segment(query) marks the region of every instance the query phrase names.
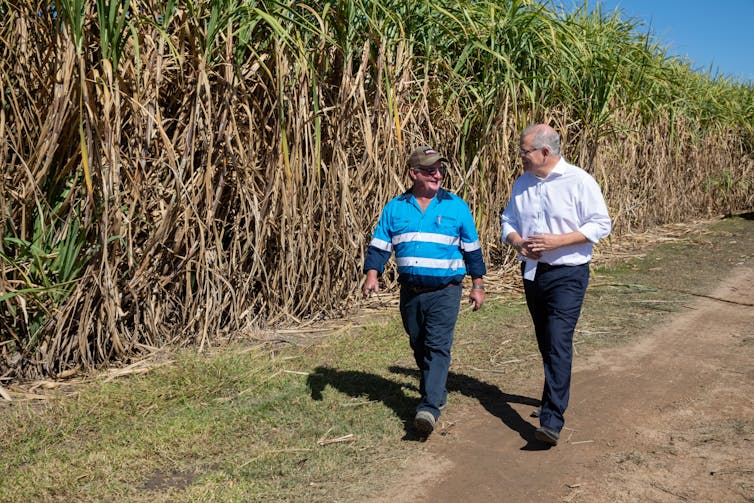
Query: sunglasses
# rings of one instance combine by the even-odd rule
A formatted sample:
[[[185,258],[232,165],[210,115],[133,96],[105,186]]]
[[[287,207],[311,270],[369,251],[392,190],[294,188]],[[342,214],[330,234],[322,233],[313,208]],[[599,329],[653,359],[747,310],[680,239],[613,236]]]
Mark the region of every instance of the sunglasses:
[[[430,176],[435,176],[438,172],[444,177],[447,172],[447,167],[442,166],[438,168],[434,167],[425,168],[423,167],[413,167],[412,169],[416,172],[420,172],[425,175]]]

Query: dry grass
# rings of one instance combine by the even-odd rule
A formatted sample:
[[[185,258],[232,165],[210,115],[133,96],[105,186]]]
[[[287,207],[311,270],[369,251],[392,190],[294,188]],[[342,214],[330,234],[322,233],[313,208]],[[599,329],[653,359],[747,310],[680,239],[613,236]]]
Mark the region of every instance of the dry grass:
[[[566,158],[590,170],[603,186],[618,234],[754,206],[750,88],[696,75],[633,41],[630,24],[587,17],[572,25],[528,1],[506,10],[496,2],[452,3],[432,11],[437,23],[426,23],[429,3],[343,1],[326,12],[316,3],[261,2],[255,7],[227,2],[89,2],[71,0],[50,11],[46,2],[6,2],[0,5],[1,158],[0,187],[0,376],[41,377],[123,361],[167,345],[194,345],[203,350],[226,338],[246,335],[258,329],[343,316],[356,306],[363,254],[381,206],[407,186],[403,161],[407,150],[421,143],[434,144],[454,161],[447,185],[470,201],[491,268],[503,274],[495,290],[508,291],[512,257],[499,243],[499,215],[518,170],[515,154],[518,130],[533,120],[549,121],[564,132]],[[594,36],[613,61],[596,58],[586,36]],[[569,69],[558,82],[541,76],[558,74],[552,64]],[[601,27],[584,34],[573,26]],[[640,66],[642,82],[630,80]],[[563,39],[549,39],[543,33],[560,33]]]

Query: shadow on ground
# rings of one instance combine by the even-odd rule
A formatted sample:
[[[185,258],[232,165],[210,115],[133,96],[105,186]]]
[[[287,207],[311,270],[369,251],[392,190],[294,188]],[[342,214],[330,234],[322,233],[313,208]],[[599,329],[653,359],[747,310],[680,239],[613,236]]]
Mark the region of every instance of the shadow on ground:
[[[372,401],[380,401],[392,410],[404,423],[405,434],[402,440],[419,441],[424,439],[413,428],[412,422],[415,413],[416,399],[406,395],[405,390],[419,391],[417,386],[403,383],[374,374],[360,371],[341,370],[320,365],[306,379],[313,400],[322,400],[322,391],[329,385],[341,392],[353,397],[366,398]],[[541,402],[534,398],[506,393],[496,386],[467,375],[454,372],[449,372],[447,386],[448,392],[456,392],[477,400],[492,415],[499,418],[507,427],[516,432],[528,443],[521,450],[541,450],[549,447],[534,438],[535,426],[525,420],[511,407],[511,403],[538,406]],[[388,370],[392,373],[413,377],[418,384],[419,376],[418,370],[391,365]]]
[[[404,388],[411,390],[418,391],[416,387],[402,383],[374,374],[360,371],[342,370],[324,366],[319,366],[307,377],[307,383],[313,400],[322,400],[322,392],[328,385],[347,395],[360,398],[366,398],[371,401],[381,401],[395,413],[404,423],[404,429],[406,433],[402,440],[419,441],[423,438],[413,429],[412,424],[415,411],[415,399],[406,395]]]
[[[510,404],[514,403],[535,406],[540,406],[540,400],[525,396],[509,394],[503,391],[497,386],[464,374],[453,372],[449,372],[448,376],[447,387],[448,392],[457,392],[463,395],[477,400],[489,413],[498,418],[510,429],[518,433],[526,443],[522,450],[547,450],[549,446],[535,439],[534,435],[536,427],[526,420],[522,418],[520,414],[513,409]],[[418,380],[419,376],[418,370],[403,367],[393,366],[388,369],[393,373],[411,376]]]

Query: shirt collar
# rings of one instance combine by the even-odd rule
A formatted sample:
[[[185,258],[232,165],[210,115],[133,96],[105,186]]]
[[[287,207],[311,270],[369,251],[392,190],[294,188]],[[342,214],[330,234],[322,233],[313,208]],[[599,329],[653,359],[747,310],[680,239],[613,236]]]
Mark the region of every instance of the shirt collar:
[[[534,179],[537,180],[546,180],[554,176],[560,176],[564,175],[569,165],[562,156],[561,156],[557,163],[550,172],[546,178],[540,178],[535,175],[531,173],[526,173]]]
[[[442,188],[440,188],[435,197],[439,203],[443,200],[448,200],[452,199],[452,198],[449,192]],[[405,201],[410,201],[413,195],[410,189],[405,192],[399,196],[399,199]]]
[[[558,162],[550,173],[550,176],[554,174],[560,176],[564,174],[567,168],[568,164],[562,156],[561,156]]]

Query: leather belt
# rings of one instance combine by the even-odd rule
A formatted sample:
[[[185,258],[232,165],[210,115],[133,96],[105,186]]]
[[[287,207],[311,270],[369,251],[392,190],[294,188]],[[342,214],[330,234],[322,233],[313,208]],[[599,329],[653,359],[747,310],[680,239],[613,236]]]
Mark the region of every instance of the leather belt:
[[[546,263],[542,262],[538,262],[537,267],[537,271],[539,272],[543,272],[564,267],[568,267],[569,266],[563,264],[559,265],[553,265]]]
[[[566,267],[574,267],[567,265],[563,264],[557,265],[553,265],[543,262],[537,262],[537,272],[544,272],[555,269]],[[521,268],[522,272],[525,270],[525,266],[526,262],[522,260],[521,264]]]
[[[407,285],[403,286],[413,293],[424,293],[436,291],[441,290],[447,288],[450,284],[440,286],[436,287],[416,287]]]

